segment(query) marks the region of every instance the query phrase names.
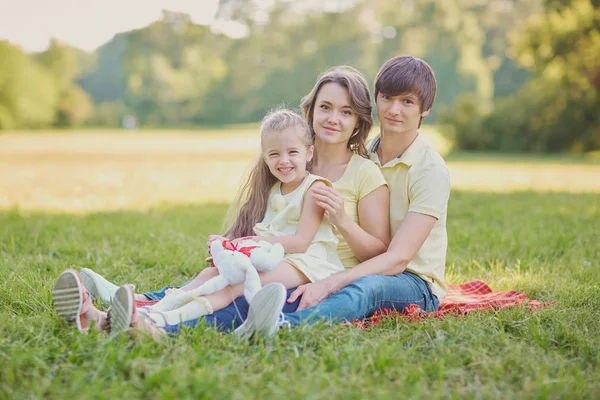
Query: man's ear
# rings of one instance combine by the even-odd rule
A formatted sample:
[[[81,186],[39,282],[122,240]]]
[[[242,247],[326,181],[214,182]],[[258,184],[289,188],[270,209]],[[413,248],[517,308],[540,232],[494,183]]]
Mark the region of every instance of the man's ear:
[[[423,118],[427,116],[429,114],[430,110],[429,108],[428,110],[426,110],[421,113],[421,117],[423,117]]]

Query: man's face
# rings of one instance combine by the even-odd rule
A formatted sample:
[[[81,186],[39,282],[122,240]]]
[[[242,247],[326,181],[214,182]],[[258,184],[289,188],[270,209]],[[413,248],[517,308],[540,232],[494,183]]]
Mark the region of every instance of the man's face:
[[[417,131],[422,116],[427,115],[428,111],[421,112],[421,105],[417,96],[413,94],[402,94],[394,96],[388,95],[380,92],[377,96],[376,102],[378,119],[385,134],[392,134],[396,133],[401,134],[405,133],[409,134]]]

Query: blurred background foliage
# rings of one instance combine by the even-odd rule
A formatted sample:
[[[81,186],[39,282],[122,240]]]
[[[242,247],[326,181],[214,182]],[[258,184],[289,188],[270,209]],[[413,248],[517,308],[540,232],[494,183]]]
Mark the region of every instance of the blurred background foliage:
[[[267,110],[280,103],[297,106],[301,97],[310,90],[318,74],[332,66],[343,64],[355,65],[371,82],[381,64],[395,55],[408,54],[423,58],[433,66],[438,79],[438,98],[427,122],[438,124],[459,149],[546,152],[582,152],[600,149],[600,0],[342,0],[317,2],[301,10],[296,1],[277,0],[272,7],[257,8],[255,0],[221,0],[218,17],[244,26],[246,34],[234,39],[203,25],[195,25],[188,15],[164,10],[162,19],[141,29],[120,33],[91,54],[55,41],[42,53],[27,54],[7,41],[0,41],[0,129],[94,126],[119,127],[127,114],[136,117],[142,127],[183,127],[258,122]]]

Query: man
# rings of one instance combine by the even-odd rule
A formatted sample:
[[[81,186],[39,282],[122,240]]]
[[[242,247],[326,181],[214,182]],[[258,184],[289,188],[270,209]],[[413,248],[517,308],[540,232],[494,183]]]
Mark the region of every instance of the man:
[[[292,326],[321,320],[330,321],[351,321],[368,317],[374,312],[383,308],[402,310],[410,304],[418,305],[427,312],[436,311],[446,292],[444,277],[447,244],[446,221],[450,184],[448,170],[441,156],[430,147],[418,131],[423,118],[430,113],[436,93],[436,80],[433,72],[427,63],[420,59],[407,56],[399,56],[388,61],[380,68],[375,81],[375,95],[378,117],[381,127],[380,135],[369,143],[370,158],[380,167],[388,183],[391,192],[390,219],[393,238],[387,251],[350,269],[325,279],[298,287],[291,295],[287,302],[294,302],[301,296],[297,312],[283,314],[283,320]],[[283,285],[269,284],[253,299],[246,321],[236,331],[237,336],[249,336],[256,332],[271,336],[282,322],[279,316],[282,306],[268,308],[268,304],[282,305],[286,295]]]

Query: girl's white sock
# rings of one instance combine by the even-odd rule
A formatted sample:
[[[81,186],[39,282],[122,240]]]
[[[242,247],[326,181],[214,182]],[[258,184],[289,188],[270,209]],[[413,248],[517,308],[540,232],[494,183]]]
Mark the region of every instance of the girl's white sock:
[[[164,326],[165,322],[169,325],[175,325],[184,322],[199,318],[199,317],[212,314],[213,308],[209,301],[203,297],[196,297],[186,304],[174,310],[163,312],[162,313],[163,318],[155,313],[150,312],[150,316],[157,325],[158,326]]]
[[[148,307],[151,310],[165,312],[175,310],[185,305],[185,301],[186,299],[184,295],[186,292],[180,289],[176,288],[171,288],[166,291],[165,297],[155,304]]]

